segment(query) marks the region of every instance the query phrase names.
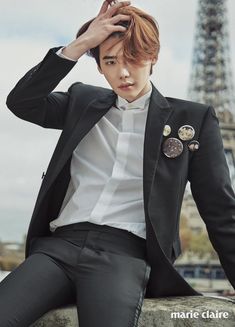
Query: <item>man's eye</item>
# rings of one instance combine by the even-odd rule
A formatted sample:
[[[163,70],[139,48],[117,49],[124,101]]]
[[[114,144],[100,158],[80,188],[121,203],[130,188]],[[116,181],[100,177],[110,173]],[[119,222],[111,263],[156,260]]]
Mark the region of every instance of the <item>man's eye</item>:
[[[109,65],[114,65],[115,63],[115,61],[111,60],[110,61],[106,61],[106,63],[104,64]]]

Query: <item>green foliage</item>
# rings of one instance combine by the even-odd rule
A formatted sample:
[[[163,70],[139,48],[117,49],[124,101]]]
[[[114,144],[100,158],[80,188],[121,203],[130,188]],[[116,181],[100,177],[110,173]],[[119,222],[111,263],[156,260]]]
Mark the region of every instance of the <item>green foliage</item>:
[[[182,252],[183,252],[187,251],[196,255],[200,258],[202,258],[209,255],[212,259],[214,259],[218,258],[216,251],[214,250],[212,245],[206,232],[201,232],[196,234],[192,232],[188,225],[187,220],[187,218],[183,215],[181,215],[180,228],[180,236],[182,248]]]
[[[209,254],[212,258],[217,258],[217,255],[215,250],[214,250],[210,241],[207,234],[205,233],[201,233],[197,235],[192,235],[191,241],[189,246],[189,250],[194,253],[198,255],[199,258],[203,258],[204,256]]]

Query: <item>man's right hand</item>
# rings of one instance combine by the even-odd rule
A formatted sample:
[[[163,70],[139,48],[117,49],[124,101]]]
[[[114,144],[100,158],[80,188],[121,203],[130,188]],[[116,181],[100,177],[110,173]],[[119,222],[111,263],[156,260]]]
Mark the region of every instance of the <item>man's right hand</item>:
[[[116,14],[119,8],[130,5],[130,1],[115,2],[117,3],[111,5],[112,2],[105,0],[96,18],[92,22],[84,33],[63,49],[62,53],[67,57],[76,60],[78,60],[86,51],[99,45],[110,35],[114,32],[125,32],[127,28],[120,25],[114,25],[121,21],[126,21],[130,20],[130,16],[121,14]]]

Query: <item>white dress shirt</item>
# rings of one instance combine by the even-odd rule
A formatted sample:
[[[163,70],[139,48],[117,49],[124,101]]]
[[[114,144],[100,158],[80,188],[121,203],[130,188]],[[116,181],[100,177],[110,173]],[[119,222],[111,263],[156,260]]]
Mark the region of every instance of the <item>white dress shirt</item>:
[[[80,222],[89,222],[101,225],[107,225],[126,230],[146,239],[145,218],[143,196],[143,151],[145,127],[148,109],[152,88],[152,86],[150,91],[138,99],[130,103],[119,96],[117,97],[116,106],[111,107],[107,113],[99,120],[80,142],[73,152],[70,169],[71,179],[58,218],[50,222],[50,230],[53,232],[57,227]]]

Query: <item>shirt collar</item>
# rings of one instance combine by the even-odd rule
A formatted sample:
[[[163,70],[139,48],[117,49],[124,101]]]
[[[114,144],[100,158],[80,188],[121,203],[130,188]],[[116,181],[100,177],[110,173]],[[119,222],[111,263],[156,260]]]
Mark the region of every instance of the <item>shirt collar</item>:
[[[129,110],[133,109],[144,110],[148,105],[149,104],[152,90],[152,86],[150,83],[150,90],[145,94],[139,98],[130,103],[125,99],[121,97],[118,95],[116,102],[116,108],[118,108],[120,110]]]

